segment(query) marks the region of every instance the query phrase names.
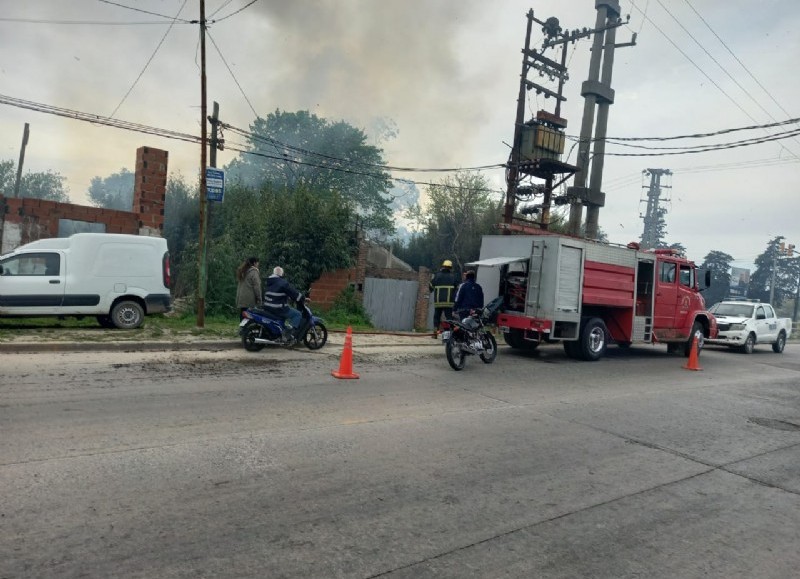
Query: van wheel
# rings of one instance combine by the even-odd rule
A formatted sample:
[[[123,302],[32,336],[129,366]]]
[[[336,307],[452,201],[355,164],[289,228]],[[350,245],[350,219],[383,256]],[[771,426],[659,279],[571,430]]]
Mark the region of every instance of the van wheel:
[[[134,301],[125,300],[127,301],[121,301],[114,305],[111,312],[111,320],[115,327],[122,329],[134,329],[141,326],[144,320],[144,311],[141,305]]]
[[[116,327],[112,320],[110,316],[106,315],[97,315],[96,318],[99,325],[104,328],[114,328]]]

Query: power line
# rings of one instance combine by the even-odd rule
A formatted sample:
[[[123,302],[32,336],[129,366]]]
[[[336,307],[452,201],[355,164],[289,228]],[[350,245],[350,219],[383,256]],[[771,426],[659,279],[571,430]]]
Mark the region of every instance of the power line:
[[[116,119],[54,106],[37,103],[0,94],[0,103],[16,107],[87,122],[94,124],[103,125],[158,136],[170,139],[180,140],[195,143],[200,143],[200,137],[193,135]]]
[[[227,6],[233,1],[231,0],[227,0],[222,4],[213,12],[207,18],[211,18]]]
[[[173,19],[173,17],[166,15],[137,8],[129,6],[108,0],[98,0],[99,2],[120,7],[126,9],[155,16],[157,16],[168,19]],[[186,23],[190,23],[190,20],[181,19],[181,22]]]
[[[606,156],[669,156],[687,154],[692,154],[737,148],[756,144],[760,144],[794,137],[800,135],[800,128],[784,134],[763,137],[756,140],[751,140],[735,142],[716,146],[711,146],[704,148],[669,152],[653,153],[605,153]]]
[[[788,117],[790,114],[774,97],[770,91],[766,89],[763,85],[753,74],[747,67],[733,52],[729,47],[715,31],[706,20],[694,7],[688,0],[684,0],[689,7],[693,10],[698,17],[725,48],[729,53],[741,66],[756,83],[778,107]]]
[[[747,126],[723,129],[711,132],[679,135],[663,137],[606,137],[606,140],[613,141],[663,141],[687,139],[702,138],[721,135],[748,130],[764,129],[784,126],[788,124],[797,124],[800,118],[792,118],[782,121],[778,121],[771,123],[751,125]],[[568,139],[579,140],[579,137],[572,135],[567,135]]]
[[[645,14],[637,7],[633,6],[637,10],[641,11],[644,18],[677,50],[726,97],[749,118],[754,122],[757,122],[755,118],[741,106],[741,104],[732,97],[715,81],[683,50],[660,28]]]
[[[0,17],[0,22],[9,22],[35,24],[76,25],[93,25],[116,26],[139,25],[165,25],[166,21],[109,21],[87,20],[66,20],[44,19],[22,18]],[[180,22],[180,24],[190,24],[190,22]]]
[[[713,145],[690,145],[677,147],[663,146],[653,146],[632,144],[625,142],[616,142],[612,139],[605,139],[611,144],[624,147],[653,150],[681,150],[704,149]],[[764,137],[754,137],[713,146],[719,146],[735,144],[759,144]],[[770,134],[769,137],[783,137],[788,138],[794,136],[800,128],[795,128],[789,130]]]
[[[256,118],[260,117],[235,75],[214,39],[207,28],[205,31],[212,43],[220,58],[227,69],[237,87]],[[296,177],[294,170],[291,166],[287,166],[293,174]],[[280,153],[277,147],[273,145],[276,151]]]
[[[170,32],[188,0],[184,0],[178,12],[175,16],[151,55],[135,80],[120,102],[109,116],[109,118],[113,118],[139,81],[150,64]]]
[[[421,185],[461,189],[467,189],[490,192],[505,195],[505,191],[487,188],[459,187],[454,187],[440,183],[427,182],[411,180],[406,178],[395,178],[390,175],[361,171],[333,165],[329,165],[314,163],[297,159],[293,159],[287,156],[278,156],[262,153],[244,148],[230,147],[225,147],[230,150],[245,154],[256,156],[272,160],[277,160],[289,163],[334,171],[380,179],[387,179],[394,180]]]
[[[730,79],[772,120],[776,121],[775,117],[771,115],[769,111],[740,83],[696,38],[671,12],[664,4],[661,0],[656,0],[669,15],[681,28]],[[782,145],[791,155],[798,156],[783,145]]]
[[[241,12],[252,5],[259,0],[251,0],[250,2],[241,8],[225,16],[214,21],[216,23],[222,22],[223,21]]]
[[[226,123],[219,123],[224,127],[232,131],[252,140],[259,141],[269,144],[274,144],[295,152],[318,157],[332,161],[382,169],[391,171],[404,172],[444,172],[477,171],[499,168],[503,168],[506,164],[500,163],[473,167],[453,168],[436,168],[402,167],[366,162],[338,157],[317,152],[297,146],[290,145],[273,138],[260,135],[244,130]]]
[[[244,91],[242,87],[222,53],[214,39],[208,30],[205,31],[213,45],[236,85],[256,118],[260,117]]]

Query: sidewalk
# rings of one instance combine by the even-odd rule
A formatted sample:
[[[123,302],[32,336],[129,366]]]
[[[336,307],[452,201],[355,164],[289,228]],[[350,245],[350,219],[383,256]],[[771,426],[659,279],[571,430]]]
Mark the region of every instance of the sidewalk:
[[[21,330],[10,339],[0,339],[0,353],[108,351],[157,351],[202,350],[211,351],[243,349],[241,339],[233,333],[230,337],[204,336],[195,332],[188,332],[177,334],[148,335],[146,331],[125,331],[96,328],[79,329]],[[431,334],[411,332],[361,333],[354,332],[352,339],[353,349],[393,346],[432,346],[441,347],[441,341],[432,339]],[[327,346],[343,346],[345,338],[345,331],[329,331]]]

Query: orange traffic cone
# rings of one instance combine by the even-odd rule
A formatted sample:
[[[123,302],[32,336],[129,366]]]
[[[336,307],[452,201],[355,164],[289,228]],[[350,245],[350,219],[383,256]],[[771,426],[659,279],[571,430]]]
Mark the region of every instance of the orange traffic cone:
[[[702,370],[702,366],[700,368],[698,359],[699,355],[699,350],[698,339],[696,335],[693,338],[690,354],[687,363],[682,368],[689,370],[698,371]]]
[[[331,374],[335,377],[341,379],[358,379],[359,375],[353,372],[352,359],[352,330],[350,326],[348,326],[342,355],[338,371],[331,371]]]

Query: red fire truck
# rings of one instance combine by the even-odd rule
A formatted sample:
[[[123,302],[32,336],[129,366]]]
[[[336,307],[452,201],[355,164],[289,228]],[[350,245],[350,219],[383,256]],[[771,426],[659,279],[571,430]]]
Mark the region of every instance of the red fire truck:
[[[632,344],[666,343],[668,351],[690,353],[694,337],[698,338],[698,349],[702,348],[704,338],[715,338],[717,334],[716,319],[705,308],[695,264],[679,255],[676,250],[640,250],[636,243],[620,246],[544,232],[536,235],[492,235],[483,237],[479,260],[470,264],[478,267],[477,280],[483,288],[487,300],[503,295],[503,308],[496,321],[508,345],[518,349],[534,349],[542,342],[562,341],[567,355],[573,358],[593,361],[603,357],[610,341],[626,348]],[[710,271],[703,279],[703,290],[710,284]]]

